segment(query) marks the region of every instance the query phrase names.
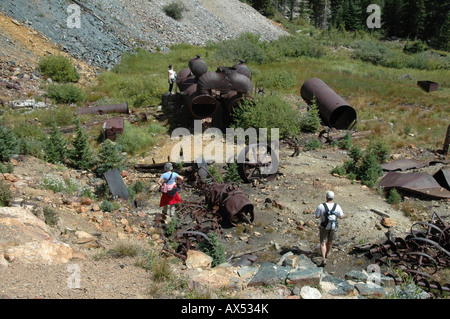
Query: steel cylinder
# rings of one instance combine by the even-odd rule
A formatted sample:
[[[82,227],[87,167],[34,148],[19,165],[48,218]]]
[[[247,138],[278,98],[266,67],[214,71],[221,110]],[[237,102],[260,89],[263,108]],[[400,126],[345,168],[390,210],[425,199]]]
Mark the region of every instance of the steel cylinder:
[[[338,129],[348,129],[357,119],[357,115],[355,110],[341,97],[319,78],[310,78],[301,86],[301,96],[307,103],[311,105],[315,97],[318,109],[322,118],[330,127]]]
[[[180,92],[184,91],[191,85],[196,83],[196,79],[189,68],[185,68],[178,72],[178,74],[176,80],[177,87],[179,88]]]
[[[199,77],[206,73],[208,69],[206,64],[199,54],[197,56],[189,60],[188,64],[189,68],[192,72],[195,77]]]
[[[245,61],[241,60],[232,67],[237,70],[237,72],[246,76],[250,78],[251,74],[251,72],[247,65],[246,66]]]

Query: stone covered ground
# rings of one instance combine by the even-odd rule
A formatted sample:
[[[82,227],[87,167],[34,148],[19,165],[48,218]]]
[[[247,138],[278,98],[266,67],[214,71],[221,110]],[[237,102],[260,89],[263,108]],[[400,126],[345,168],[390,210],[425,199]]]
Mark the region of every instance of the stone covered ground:
[[[332,148],[301,152],[299,156],[291,157],[292,149],[282,145],[280,152],[280,176],[258,188],[247,183],[240,185],[255,206],[255,219],[252,225],[244,224],[222,229],[221,243],[225,246],[228,263],[211,268],[209,260],[202,254],[193,253],[186,262],[162,251],[164,240],[153,226],[159,203],[159,195],[154,185],[160,173],[141,173],[130,169],[121,173],[127,186],[140,179],[147,188],[137,196],[138,207],[125,203],[111,213],[101,212],[100,201],[85,199],[78,193],[56,193],[38,186],[43,177],[52,174],[67,180],[75,179],[80,187],[94,188],[102,180],[87,171],[78,171],[47,163],[31,157],[18,157],[12,160],[15,172],[4,175],[14,194],[13,208],[2,208],[0,216],[1,235],[0,292],[4,298],[104,298],[108,299],[161,298],[191,298],[194,291],[197,298],[257,298],[270,299],[303,298],[385,298],[393,282],[387,280],[383,288],[367,285],[367,267],[373,261],[350,253],[354,247],[363,244],[384,242],[388,236],[403,237],[410,231],[412,219],[392,206],[375,190],[331,174],[330,170],[347,158],[345,151]],[[339,235],[326,267],[318,267],[318,225],[313,212],[329,188],[335,192],[337,201],[343,208],[346,217],[340,221]],[[154,270],[148,270],[138,265],[142,256],[116,258],[108,252],[119,245],[131,245],[145,251],[151,251],[169,261],[171,272],[186,282],[184,289],[172,289],[154,278]],[[449,202],[405,197],[417,207],[425,207],[414,218],[427,221],[434,211],[448,221]],[[58,224],[51,228],[30,212],[37,207],[52,207],[58,214]],[[137,163],[151,163],[152,157],[159,163],[170,154],[171,144],[166,142],[157,147],[145,157],[139,159]],[[203,198],[189,188],[180,193],[183,200],[196,201]],[[249,265],[230,266],[248,253],[257,260]],[[390,225],[382,224],[382,217],[371,209],[390,215]],[[73,289],[73,274],[80,274],[80,286]],[[402,155],[418,154],[421,150],[411,148]],[[439,170],[439,164],[421,170]],[[422,156],[432,156],[422,150]]]

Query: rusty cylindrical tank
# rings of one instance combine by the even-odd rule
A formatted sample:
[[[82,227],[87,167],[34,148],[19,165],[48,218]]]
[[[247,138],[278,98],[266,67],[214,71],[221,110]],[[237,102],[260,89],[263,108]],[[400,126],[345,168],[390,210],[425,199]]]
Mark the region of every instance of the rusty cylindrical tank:
[[[309,104],[311,104],[315,96],[317,106],[322,117],[326,124],[333,128],[340,129],[348,129],[357,119],[357,115],[355,110],[350,105],[319,78],[310,78],[301,86],[301,97]]]
[[[245,63],[245,61],[243,60],[239,60],[241,61],[237,63],[232,67],[237,70],[237,72],[246,76],[247,76],[249,79],[251,75],[251,71],[250,70]]]
[[[199,77],[206,73],[208,69],[206,64],[200,55],[195,55],[197,56],[189,60],[188,64],[189,68],[194,76],[198,78]]]
[[[185,68],[180,71],[179,72],[177,76],[176,81],[177,86],[181,92],[185,91],[191,85],[196,83],[196,79],[189,68]]]

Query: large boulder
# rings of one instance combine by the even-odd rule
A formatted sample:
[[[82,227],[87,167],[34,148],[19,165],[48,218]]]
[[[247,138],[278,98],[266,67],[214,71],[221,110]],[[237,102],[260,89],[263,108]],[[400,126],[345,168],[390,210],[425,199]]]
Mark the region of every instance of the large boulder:
[[[5,260],[9,262],[57,264],[69,262],[73,257],[85,257],[81,254],[77,253],[67,244],[58,241],[55,231],[42,220],[35,216],[29,209],[21,207],[0,207],[0,258],[3,262],[0,265],[7,266]]]

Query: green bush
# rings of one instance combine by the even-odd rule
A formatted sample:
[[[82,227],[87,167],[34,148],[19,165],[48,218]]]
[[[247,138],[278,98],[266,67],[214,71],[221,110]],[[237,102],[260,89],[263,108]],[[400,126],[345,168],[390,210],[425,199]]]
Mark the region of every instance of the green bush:
[[[299,134],[301,125],[300,124],[301,115],[298,109],[282,99],[281,95],[275,93],[265,96],[257,95],[253,103],[252,101],[247,101],[241,104],[240,106],[233,109],[233,122],[231,126],[234,128],[241,128],[245,130],[249,128],[267,128],[267,137],[269,141],[271,138],[271,128],[279,128],[279,138],[295,136]]]
[[[386,162],[387,158],[389,157],[390,149],[389,145],[385,139],[381,138],[377,138],[375,139],[371,139],[368,147],[367,150],[375,155],[376,159],[379,163],[383,163]]]
[[[41,73],[46,76],[57,82],[77,82],[80,77],[77,71],[73,66],[70,60],[66,57],[60,55],[56,56],[48,56],[44,57],[39,60],[39,68]]]
[[[58,213],[50,207],[47,206],[43,208],[43,212],[45,220],[45,223],[50,226],[54,226],[57,225],[58,221]]]
[[[67,103],[65,104],[74,103],[80,103],[86,101],[86,95],[84,91],[73,84],[69,83],[63,84],[50,84],[47,89],[47,94],[49,98],[53,100],[57,103]]]
[[[402,198],[398,191],[394,188],[388,192],[387,202],[390,204],[399,204],[402,202]]]
[[[382,176],[382,170],[377,161],[376,155],[370,152],[366,152],[362,159],[362,163],[358,169],[359,174],[357,176],[358,180],[359,178],[363,184],[371,188],[375,186],[378,180],[378,178]]]
[[[0,180],[0,206],[5,207],[3,206],[8,206],[11,204],[12,200],[12,194],[8,183],[7,183],[2,180]]]
[[[403,52],[406,53],[412,53],[410,54],[419,53],[425,51],[428,49],[428,46],[424,43],[421,41],[406,41],[408,42],[404,45]]]
[[[215,166],[211,165],[208,169],[209,169],[209,172],[213,178],[214,178],[216,182],[221,183],[223,182],[223,178],[221,174],[220,174],[218,170]]]
[[[148,126],[137,126],[133,125],[128,122],[124,122],[124,132],[116,137],[116,142],[121,145],[122,150],[132,155],[136,155],[139,151],[143,151],[149,148],[154,146],[156,143],[154,137],[155,135],[166,131],[166,129],[158,124],[154,123]]]
[[[317,138],[313,138],[315,139],[310,140],[307,142],[306,142],[304,147],[303,148],[304,151],[309,151],[311,150],[320,149],[322,146],[320,142]]]
[[[2,125],[0,125],[0,161],[7,161],[14,154],[18,152],[19,148],[19,144],[17,139],[13,131],[7,127]]]
[[[174,19],[179,20],[182,18],[184,10],[185,12],[186,10],[186,9],[184,5],[179,1],[172,1],[172,2],[164,6],[163,5],[163,9],[167,16],[168,16]]]
[[[297,58],[302,56],[315,58],[319,58],[325,55],[326,53],[325,47],[318,41],[310,37],[300,36],[301,35],[295,36],[282,36],[275,40],[271,42],[269,48],[277,52],[278,56],[277,60],[287,57],[288,58]]]
[[[238,166],[236,162],[233,162],[228,165],[226,174],[225,175],[225,180],[226,182],[230,182],[241,183],[242,181],[238,170]]]
[[[104,200],[101,204],[100,209],[104,212],[113,212],[115,208],[113,203],[108,200]]]
[[[5,166],[4,164],[0,162],[0,173],[4,174],[5,173],[13,173],[14,169],[14,167],[11,162],[8,162]]]
[[[350,150],[348,155],[352,160],[345,161],[343,166],[339,167],[335,167],[331,172],[337,174],[341,176],[348,174],[349,178],[353,180],[356,179],[361,181],[361,183],[371,188],[375,186],[378,181],[379,177],[381,177],[383,172],[377,160],[377,156],[369,150],[363,152],[358,145],[353,145]]]
[[[256,80],[258,82],[258,86],[266,88],[275,89],[286,89],[297,85],[298,84],[295,73],[289,72],[284,70],[279,71],[271,72],[265,72],[261,78]]]
[[[210,266],[214,267],[223,263],[226,261],[225,251],[225,247],[219,242],[219,238],[217,234],[213,232],[208,234],[210,241],[204,240],[199,243],[199,250],[202,251],[208,255],[213,258],[212,265]]]
[[[246,61],[247,64],[252,62],[261,64],[268,61],[266,53],[262,44],[259,39],[259,35],[248,32],[241,34],[238,38],[226,40],[217,43],[214,52],[214,56],[216,60],[224,62],[229,61],[231,62],[237,59],[242,59]]]

